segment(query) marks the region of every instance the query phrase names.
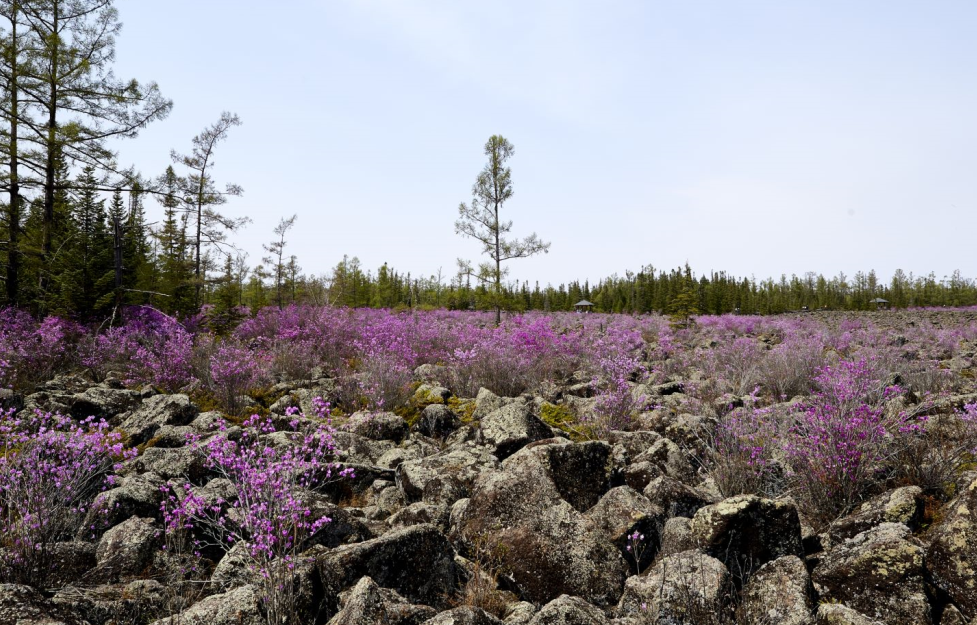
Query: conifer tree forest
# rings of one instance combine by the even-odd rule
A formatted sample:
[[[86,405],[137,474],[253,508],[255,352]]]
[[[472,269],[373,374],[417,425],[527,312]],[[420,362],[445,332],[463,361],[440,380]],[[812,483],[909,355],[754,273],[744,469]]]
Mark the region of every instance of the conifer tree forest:
[[[254,265],[234,246],[233,236],[248,220],[226,216],[219,209],[244,191],[235,184],[217,182],[212,159],[240,119],[229,111],[188,141],[188,149],[174,149],[171,166],[162,172],[140,172],[137,164],[120,163],[113,148],[120,140],[137,141],[141,129],[164,122],[173,105],[156,83],[116,77],[112,70],[121,22],[112,0],[6,0],[0,2],[2,106],[0,136],[0,305],[26,308],[36,315],[64,315],[83,320],[106,320],[123,305],[148,305],[170,314],[189,315],[205,305],[220,313],[300,303],[354,307],[535,310],[570,311],[579,300],[589,300],[598,312],[690,314],[731,312],[769,314],[806,309],[861,310],[875,308],[875,298],[887,299],[893,308],[977,305],[977,284],[957,272],[950,276],[896,274],[882,279],[872,271],[826,277],[812,272],[776,278],[737,277],[722,271],[695,273],[689,265],[664,270],[648,265],[592,282],[584,280],[557,285],[500,280],[504,274],[495,264],[495,280],[490,281],[462,260],[455,271],[426,276],[386,265],[367,268],[354,256],[345,256],[335,267],[302,267],[288,248],[288,232],[301,215],[283,219],[268,236],[267,255]],[[549,246],[531,238],[533,254]]]

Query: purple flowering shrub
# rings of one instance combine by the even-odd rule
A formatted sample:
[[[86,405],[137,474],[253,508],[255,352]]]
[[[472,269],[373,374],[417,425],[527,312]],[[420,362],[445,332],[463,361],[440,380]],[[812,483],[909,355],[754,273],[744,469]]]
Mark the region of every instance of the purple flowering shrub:
[[[119,470],[121,461],[135,455],[135,450],[123,448],[121,433],[109,431],[108,423],[90,418],[78,422],[62,415],[38,412],[17,416],[10,410],[0,416],[0,557],[0,580],[42,587],[55,568],[56,561],[52,549],[55,543],[72,540],[95,505],[97,495],[114,482],[113,472]]]
[[[804,405],[802,410],[788,431],[784,445],[793,479],[797,485],[800,502],[808,509],[822,515],[844,512],[878,485],[895,455],[902,436],[919,430],[920,426],[903,412],[893,414],[885,409],[886,402],[902,392],[898,386],[887,386],[874,376],[868,361],[841,361],[835,366],[825,366],[815,378],[818,389]]]
[[[176,320],[155,310],[138,308],[128,311],[124,325],[97,332],[82,344],[81,361],[96,379],[101,379],[111,370],[119,370],[127,384],[150,384],[171,392],[177,391],[193,381],[194,335]]]
[[[228,479],[237,494],[229,501],[222,498],[212,502],[199,495],[189,483],[179,489],[164,486],[166,497],[162,506],[168,549],[187,540],[196,552],[208,547],[226,550],[237,544],[242,544],[242,553],[260,580],[264,608],[269,623],[287,623],[293,614],[297,591],[295,584],[296,567],[302,564],[301,554],[312,539],[330,520],[327,516],[315,514],[313,504],[315,489],[332,480],[350,476],[352,472],[331,461],[336,451],[328,404],[320,398],[314,398],[315,416],[310,420],[290,409],[290,429],[278,431],[271,419],[255,415],[245,421],[240,439],[232,440],[222,422],[218,432],[206,441],[195,435],[188,441],[204,458],[206,466],[219,477]]]
[[[210,357],[208,370],[210,386],[221,407],[229,414],[237,414],[245,407],[242,398],[248,391],[260,385],[265,381],[266,369],[262,367],[262,359],[260,354],[229,341],[222,341],[214,350]]]
[[[0,386],[16,388],[29,388],[71,368],[77,360],[77,343],[84,332],[80,326],[65,320],[49,316],[39,322],[33,319],[27,312],[12,308],[0,309]]]
[[[778,496],[786,487],[783,468],[775,454],[784,440],[786,425],[790,416],[782,405],[759,408],[752,406],[757,397],[753,393],[751,405],[736,409],[722,418],[715,428],[712,443],[708,448],[708,455],[702,463],[710,472],[722,494],[727,497],[739,494],[756,494],[766,496]]]
[[[612,430],[629,429],[633,418],[645,407],[647,397],[632,388],[632,381],[643,382],[647,375],[636,350],[639,345],[638,338],[633,333],[608,331],[606,335],[599,338],[593,342],[596,373],[592,383],[597,389],[593,413],[586,421],[597,434],[603,435]]]

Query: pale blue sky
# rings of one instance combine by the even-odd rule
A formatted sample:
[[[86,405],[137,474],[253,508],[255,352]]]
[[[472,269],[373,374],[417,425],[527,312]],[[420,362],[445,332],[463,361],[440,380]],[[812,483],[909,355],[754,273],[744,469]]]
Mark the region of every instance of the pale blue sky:
[[[688,262],[699,273],[718,270],[759,277],[814,271],[829,275],[873,268],[886,280],[896,268],[942,277],[958,267],[967,277],[977,277],[974,247],[977,216],[977,2],[962,0],[576,1],[292,0],[280,3],[224,0],[118,1],[124,27],[117,46],[117,75],[157,81],[176,106],[171,116],[120,147],[122,156],[148,175],[164,170],[170,148],[187,151],[192,136],[230,109],[244,121],[217,153],[216,180],[239,182],[246,192],[225,207],[228,214],[252,216],[254,223],[236,237],[254,265],[280,216],[300,215],[287,247],[308,273],[326,272],[347,253],[374,270],[385,261],[402,272],[451,274],[458,256],[478,260],[479,245],[453,234],[458,202],[470,200],[470,188],[485,159],[481,149],[490,134],[502,134],[516,146],[512,166],[515,195],[504,210],[519,235],[534,231],[553,244],[548,256],[511,262],[511,278],[542,283],[601,277],[648,265],[666,269]]]

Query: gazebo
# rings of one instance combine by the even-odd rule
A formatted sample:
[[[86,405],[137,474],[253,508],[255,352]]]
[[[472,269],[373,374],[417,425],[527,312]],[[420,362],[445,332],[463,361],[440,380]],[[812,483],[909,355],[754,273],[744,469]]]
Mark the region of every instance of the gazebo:
[[[875,304],[878,310],[885,310],[889,308],[889,301],[882,298],[873,298],[869,303]]]
[[[584,299],[576,303],[574,306],[577,312],[591,312],[594,304]]]

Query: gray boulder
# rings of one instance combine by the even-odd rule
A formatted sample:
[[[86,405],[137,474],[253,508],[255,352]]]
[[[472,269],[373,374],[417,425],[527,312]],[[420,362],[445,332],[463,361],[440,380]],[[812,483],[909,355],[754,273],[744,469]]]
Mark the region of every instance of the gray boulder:
[[[649,501],[662,509],[668,518],[678,516],[690,518],[701,508],[712,503],[712,499],[706,494],[672,478],[664,475],[651,481],[642,492]]]
[[[423,409],[420,416],[414,426],[415,431],[425,436],[442,439],[461,426],[461,422],[455,413],[447,406],[443,404],[430,404]]]
[[[199,413],[198,409],[185,394],[162,394],[148,398],[136,409],[123,419],[120,425],[120,429],[127,434],[129,444],[136,445],[145,443],[151,439],[163,425],[189,425]]]
[[[816,614],[816,625],[886,625],[886,624],[868,617],[856,610],[842,604],[822,603],[819,607]]]
[[[423,622],[423,625],[502,625],[502,622],[495,617],[480,608],[467,606],[462,606],[441,613]]]
[[[608,625],[609,621],[602,610],[577,597],[573,597],[566,595],[562,595],[542,607],[536,615],[529,621],[529,625]]]
[[[627,568],[619,550],[597,530],[594,523],[564,499],[564,491],[576,496],[582,502],[584,493],[598,497],[602,493],[585,479],[581,479],[583,489],[561,491],[551,477],[560,474],[552,470],[554,453],[577,447],[576,453],[586,454],[601,448],[560,443],[525,447],[503,463],[501,470],[487,473],[479,478],[469,500],[454,505],[451,516],[452,538],[465,552],[482,551],[500,554],[501,564],[511,575],[511,580],[528,601],[545,603],[563,594],[578,596],[596,605],[608,605],[618,598]],[[610,448],[605,443],[603,450],[607,454]]]
[[[467,497],[477,478],[485,472],[497,469],[499,465],[497,458],[486,448],[469,444],[463,444],[449,448],[441,453],[416,460],[403,461],[396,468],[396,483],[406,501],[411,502],[424,501],[432,504],[449,506],[459,499]]]
[[[597,504],[585,513],[604,537],[617,546],[625,560],[638,572],[643,571],[652,561],[657,553],[665,520],[663,511],[638,492],[627,486],[614,487],[604,495]],[[632,540],[633,534],[638,534],[638,538]]]
[[[732,595],[732,585],[729,573],[721,561],[694,549],[662,558],[645,575],[629,577],[617,608],[619,617],[630,617],[641,623],[658,623],[670,625],[696,625],[709,622],[723,622],[728,614]]]
[[[224,593],[210,596],[195,604],[179,615],[166,618],[155,622],[154,625],[268,625],[261,610],[260,591],[250,584]]]
[[[828,529],[829,537],[835,542],[841,542],[882,523],[902,523],[912,530],[918,528],[923,516],[923,490],[917,486],[908,486],[889,491],[867,501],[850,514],[831,523]]]
[[[106,531],[99,542],[96,552],[99,573],[101,577],[110,579],[141,574],[152,562],[155,554],[162,544],[162,531],[155,526],[154,519],[131,517],[125,521]]]
[[[970,620],[977,618],[977,480],[973,480],[956,498],[946,504],[944,519],[933,527],[929,535],[930,545],[926,555],[926,568],[934,585],[947,594],[963,615]]]
[[[402,417],[388,412],[357,412],[350,416],[344,425],[343,429],[373,440],[401,442],[409,435],[409,427]]]
[[[103,492],[96,499],[76,537],[81,540],[93,540],[101,536],[104,531],[134,516],[161,520],[161,505],[165,494],[161,490],[165,482],[162,478],[154,473],[145,473],[138,475],[131,475],[121,480],[118,486]]]
[[[775,623],[782,625],[812,625],[814,618],[814,593],[810,577],[803,561],[796,556],[791,555],[779,558],[764,565],[752,576],[742,591],[740,605],[737,612],[737,625],[768,625]]]
[[[796,508],[793,503],[762,498],[751,495],[740,495],[700,509],[693,516],[690,527],[690,537],[701,549],[723,561],[727,568],[739,580],[746,580],[751,572],[765,563],[786,555],[804,556],[801,535],[801,528]]]
[[[45,598],[40,591],[28,586],[9,584],[0,584],[0,625],[89,625],[81,617]]]
[[[500,407],[481,418],[480,429],[482,440],[488,444],[494,446],[496,456],[502,461],[529,443],[551,437],[551,432],[549,427],[539,419],[531,414],[530,407],[523,403],[514,403]]]
[[[341,594],[339,601],[342,608],[326,625],[373,625],[379,623],[387,625],[418,625],[436,615],[436,610],[427,606],[412,605],[395,591],[380,587],[370,577],[366,576],[359,580],[355,586]]]
[[[339,592],[349,587],[364,576],[368,576],[381,586],[394,589],[413,603],[420,603],[443,609],[447,599],[459,587],[460,575],[454,560],[455,552],[448,540],[432,525],[418,525],[404,529],[391,531],[381,537],[355,544],[341,546],[318,554],[315,562],[325,594],[324,613],[332,615],[339,611],[335,602]]]
[[[885,523],[861,533],[830,550],[813,571],[812,579],[822,601],[843,603],[872,618],[883,621],[889,625],[932,624],[932,614],[924,591],[923,549],[917,540],[911,536],[908,528],[901,524]]]

